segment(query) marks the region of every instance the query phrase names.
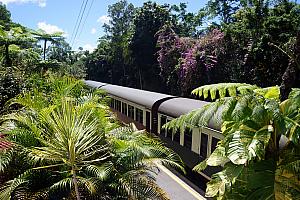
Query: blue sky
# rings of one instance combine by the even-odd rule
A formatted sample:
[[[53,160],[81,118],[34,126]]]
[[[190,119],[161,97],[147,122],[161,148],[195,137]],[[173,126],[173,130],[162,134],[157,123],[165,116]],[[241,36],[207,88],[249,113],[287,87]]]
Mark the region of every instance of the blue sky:
[[[13,21],[33,29],[41,28],[48,32],[63,31],[69,43],[71,39],[72,34],[81,5],[83,0],[0,0],[0,2],[6,4],[11,13]],[[107,20],[107,10],[108,6],[118,1],[116,0],[89,0],[86,9],[86,15],[92,2],[93,2],[88,17],[83,16],[82,25],[85,20],[84,27],[79,29],[76,39],[72,47],[76,50],[81,46],[85,49],[90,50],[96,47],[98,38],[104,34],[102,26],[104,21]],[[187,9],[191,12],[196,12],[206,4],[207,0],[156,0],[155,2],[161,3],[178,4],[181,2],[187,3]],[[140,0],[127,0],[136,6],[140,6],[146,1]]]

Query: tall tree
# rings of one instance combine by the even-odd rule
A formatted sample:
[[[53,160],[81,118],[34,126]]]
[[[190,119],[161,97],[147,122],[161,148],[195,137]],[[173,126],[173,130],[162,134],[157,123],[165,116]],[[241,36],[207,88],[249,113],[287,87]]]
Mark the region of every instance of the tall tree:
[[[211,16],[212,17],[218,17],[220,21],[226,24],[227,24],[233,21],[233,19],[232,15],[239,9],[241,0],[209,0],[206,7],[207,11],[207,14]]]
[[[108,15],[110,19],[109,24],[104,24],[104,29],[107,35],[107,39],[111,42],[110,49],[111,59],[110,61],[111,65],[112,79],[113,83],[120,84],[127,84],[128,80],[127,80],[129,75],[127,69],[128,59],[128,42],[131,36],[132,31],[132,27],[133,17],[135,10],[133,4],[129,3],[125,0],[122,0],[108,7]]]
[[[62,62],[70,64],[72,61],[72,54],[73,56],[71,49],[72,49],[70,45],[66,42],[64,38],[58,38],[54,44],[54,45],[48,47],[48,55],[49,59],[59,61],[57,62]]]
[[[140,89],[163,91],[162,82],[159,75],[160,71],[159,66],[157,60],[157,53],[158,49],[157,44],[158,35],[156,34],[162,27],[166,23],[171,20],[170,14],[168,6],[162,6],[156,3],[146,2],[142,7],[138,9],[137,13],[134,20],[134,33],[130,45],[130,49],[132,53],[133,60],[134,66],[136,69],[136,76],[139,81],[138,85]]]
[[[292,51],[288,52],[283,51],[290,57],[290,60],[288,66],[285,71],[282,77],[282,81],[280,86],[281,100],[282,101],[283,101],[287,99],[289,94],[292,90],[292,88],[296,86],[297,81],[299,81],[298,74],[299,76],[300,66],[300,31],[298,31],[298,32],[295,43],[293,44]]]
[[[87,69],[87,78],[91,80],[95,80],[110,83],[112,83],[112,66],[110,65],[110,61],[112,60],[110,52],[111,48],[110,45],[111,45],[110,41],[104,38],[99,38],[99,43],[97,47],[93,53],[89,54],[86,58],[82,58],[79,62],[83,62]]]
[[[190,13],[192,12],[187,12],[187,4],[185,3],[181,3],[178,5],[172,5],[171,4],[170,9],[172,20],[172,24],[174,28],[174,30],[179,36],[190,37],[194,37],[199,34],[197,28],[202,25],[202,21],[205,16],[206,15],[202,15],[201,9],[198,14]]]
[[[46,33],[45,31],[40,29],[41,30],[35,31],[33,32],[33,36],[34,34],[35,36],[38,40],[43,41],[44,45],[43,43],[43,59],[46,60],[46,56],[47,42],[50,41],[51,43],[55,43],[60,39],[61,39],[63,34],[62,32],[58,32],[50,34],[51,33]]]
[[[11,18],[11,13],[7,10],[5,5],[0,2],[0,26],[3,26],[5,30],[8,30],[11,23],[12,23]]]

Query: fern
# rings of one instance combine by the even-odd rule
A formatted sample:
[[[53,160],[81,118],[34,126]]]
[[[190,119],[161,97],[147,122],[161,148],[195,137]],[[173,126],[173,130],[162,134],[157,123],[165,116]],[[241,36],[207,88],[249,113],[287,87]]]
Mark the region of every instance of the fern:
[[[219,98],[223,98],[228,95],[232,97],[235,97],[239,91],[240,94],[245,94],[250,93],[254,92],[252,91],[258,88],[257,86],[243,83],[217,83],[219,84],[214,84],[202,86],[193,90],[192,93],[193,94],[198,96],[201,97],[203,96],[205,100],[208,96],[209,97],[213,100],[215,100],[217,97],[217,93],[219,96]]]
[[[193,90],[192,93],[193,94],[199,97],[204,97],[202,98],[207,99],[208,97],[212,100],[223,98],[227,96],[231,97],[235,97],[238,95],[256,94],[268,99],[279,99],[280,94],[279,87],[277,86],[265,88],[261,88],[257,86],[243,83],[217,83],[219,84],[214,84],[202,86]]]

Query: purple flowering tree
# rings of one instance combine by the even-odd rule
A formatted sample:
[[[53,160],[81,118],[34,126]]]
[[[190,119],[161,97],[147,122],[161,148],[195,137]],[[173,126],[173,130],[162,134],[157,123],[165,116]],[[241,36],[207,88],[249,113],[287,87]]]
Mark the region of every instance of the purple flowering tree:
[[[178,91],[181,91],[180,84],[179,67],[180,69],[179,60],[181,59],[182,53],[189,49],[194,45],[193,41],[189,38],[180,38],[169,25],[165,25],[158,33],[158,44],[160,48],[158,52],[158,60],[161,70],[160,74],[167,86],[169,87],[169,91],[174,94],[178,94]]]
[[[161,70],[161,75],[168,86],[172,89],[176,89],[183,95],[189,94],[192,89],[198,86],[212,82],[210,81],[210,72],[219,65],[219,59],[220,55],[224,54],[224,34],[219,30],[217,28],[197,39],[191,38],[183,38],[178,36],[169,26],[165,26],[158,34],[158,44],[160,48],[158,52],[158,60]],[[178,86],[178,88],[174,88],[174,84]]]

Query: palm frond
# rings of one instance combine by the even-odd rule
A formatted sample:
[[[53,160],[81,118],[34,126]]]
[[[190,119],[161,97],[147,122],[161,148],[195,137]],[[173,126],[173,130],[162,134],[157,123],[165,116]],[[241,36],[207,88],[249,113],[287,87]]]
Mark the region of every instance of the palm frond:
[[[65,178],[53,184],[49,189],[50,192],[55,192],[60,191],[69,192],[71,190],[73,183],[72,178]]]
[[[150,180],[143,176],[136,177],[131,174],[125,174],[119,181],[119,188],[123,190],[123,192],[127,193],[126,197],[127,196],[131,197],[134,199],[151,199],[164,200],[168,200],[169,198],[168,196],[154,181]]]
[[[89,165],[85,168],[84,172],[103,181],[107,180],[111,175],[114,170],[115,170],[114,165],[112,162],[108,161],[100,166],[94,165]]]
[[[33,89],[33,91],[25,92],[10,100],[6,103],[6,106],[9,107],[16,104],[19,105],[20,105],[26,108],[38,111],[40,110],[49,104],[48,100],[47,100],[45,95],[37,90],[38,89]]]
[[[165,147],[159,139],[155,137],[151,137],[144,131],[138,131],[135,126],[132,124],[126,127],[121,127],[111,131],[114,137],[111,138],[112,145],[116,148],[116,152],[120,154],[125,153],[125,151],[128,155],[132,155],[136,159],[135,162],[146,165],[155,165],[155,163],[161,163],[165,165],[174,167],[184,171],[184,169],[182,166],[183,163],[179,156],[171,150]]]

